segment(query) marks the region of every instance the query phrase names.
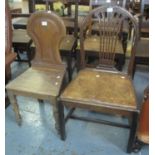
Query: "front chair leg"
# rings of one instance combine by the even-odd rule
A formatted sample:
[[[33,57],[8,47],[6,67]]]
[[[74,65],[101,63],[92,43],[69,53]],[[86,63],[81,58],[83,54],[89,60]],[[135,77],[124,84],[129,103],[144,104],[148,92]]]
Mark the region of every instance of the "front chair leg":
[[[65,125],[64,111],[64,107],[61,101],[58,101],[58,106],[59,120],[60,132],[61,140],[65,140],[66,138]]]
[[[137,112],[133,112],[131,125],[130,129],[130,133],[129,138],[127,149],[127,153],[131,153],[133,150],[133,148],[136,136],[137,123],[138,119],[138,113]]]
[[[59,128],[60,130],[59,125],[59,117],[58,112],[57,99],[55,98],[53,99],[51,99],[52,106],[54,121],[55,119],[55,128],[57,131],[59,135]]]
[[[22,121],[22,120],[21,116],[19,112],[19,108],[17,103],[16,94],[15,96],[12,92],[8,91],[8,97],[10,101],[11,105],[12,104],[14,112],[15,112],[16,120],[19,126],[21,125]]]

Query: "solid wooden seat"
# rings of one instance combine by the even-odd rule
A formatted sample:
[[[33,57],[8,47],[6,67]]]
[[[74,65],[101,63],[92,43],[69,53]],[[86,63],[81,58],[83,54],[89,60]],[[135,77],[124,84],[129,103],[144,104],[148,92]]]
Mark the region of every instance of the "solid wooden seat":
[[[78,73],[77,77],[72,81],[61,95],[61,99],[64,101],[72,101],[73,98],[75,102],[73,105],[72,103],[73,107],[75,103],[76,107],[78,107],[78,106],[75,101],[80,102],[80,106],[85,107],[83,106],[88,106],[101,107],[107,107],[105,106],[112,107],[126,109],[126,108],[134,110],[136,110],[136,100],[133,87],[132,88],[132,83],[130,78],[129,77],[122,74],[113,73],[105,72],[100,70],[94,69],[84,69]],[[101,91],[96,91],[99,90]]]
[[[61,85],[65,71],[65,67],[59,69],[55,68],[37,67],[33,67],[31,68],[30,68],[14,80],[9,84],[7,85],[6,89],[8,89],[17,93],[23,95],[23,93],[28,95],[33,94],[31,95],[38,98],[41,96],[46,96],[46,98],[52,96],[58,96]]]
[[[32,67],[30,68],[8,84],[6,87],[10,101],[13,107],[16,117],[17,122],[20,126],[21,122],[21,117],[18,106],[16,96],[20,95],[25,96],[34,97],[40,100],[49,100],[53,107],[53,113],[55,121],[55,127],[59,133],[59,122],[57,104],[57,98],[61,90],[64,79],[66,66],[62,61],[59,52],[59,48],[61,40],[65,37],[66,30],[63,22],[61,18],[52,12],[48,12],[42,11],[44,12],[37,12],[31,15],[28,22],[27,29],[28,34],[34,42],[36,47],[36,51],[35,56],[32,62]]]

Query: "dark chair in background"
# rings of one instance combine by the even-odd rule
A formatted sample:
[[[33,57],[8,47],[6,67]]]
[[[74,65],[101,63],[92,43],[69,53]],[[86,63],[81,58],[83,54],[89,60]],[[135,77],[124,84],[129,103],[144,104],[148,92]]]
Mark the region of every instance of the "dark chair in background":
[[[149,64],[149,5],[148,0],[142,0],[141,3],[140,14],[138,14],[138,16],[139,30],[140,33],[137,47],[135,59],[134,72],[136,71],[136,66],[139,65],[144,65],[148,66]]]
[[[127,151],[129,154],[132,150],[136,132],[138,115],[139,111],[137,107],[137,103],[136,98],[134,87],[131,80],[133,69],[135,53],[135,50],[138,38],[138,27],[136,19],[132,16],[129,12],[122,8],[117,6],[113,6],[109,11],[107,7],[102,6],[98,8],[91,11],[85,19],[81,27],[80,34],[80,54],[81,69],[75,78],[65,89],[60,96],[59,106],[61,137],[64,141],[65,137],[65,122],[70,118],[96,122],[103,123],[119,127],[130,128],[129,140],[128,141]],[[127,73],[117,71],[114,67],[116,62],[114,60],[117,49],[119,43],[120,33],[122,22],[129,18],[133,24],[133,29],[134,33],[132,42],[131,55],[130,60],[128,64]],[[87,63],[86,58],[85,44],[84,39],[88,29],[90,20],[98,23],[99,50],[98,52],[99,56],[98,65],[94,68],[85,68]],[[108,113],[117,116],[117,114],[128,117],[129,119],[129,125],[119,123],[100,120],[78,116],[74,115],[73,113],[76,108],[80,108],[84,109],[91,110],[98,112]],[[64,119],[64,105],[71,109]],[[113,25],[113,29],[111,29],[110,25]]]

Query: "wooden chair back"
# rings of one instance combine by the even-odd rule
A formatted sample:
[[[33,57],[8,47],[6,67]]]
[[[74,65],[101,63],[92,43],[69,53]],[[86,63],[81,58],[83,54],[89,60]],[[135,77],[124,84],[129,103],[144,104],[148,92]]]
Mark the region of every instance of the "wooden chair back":
[[[35,65],[47,66],[56,65],[62,65],[62,62],[59,51],[59,47],[62,40],[65,36],[66,35],[66,31],[65,26],[61,18],[54,13],[52,12],[40,11],[42,12],[37,12],[31,15],[31,16],[28,21],[27,30],[28,34],[32,39],[36,47],[36,53],[34,58],[32,62],[32,66]]]
[[[97,24],[97,32],[96,34],[99,38],[99,50],[100,48],[99,55],[99,67],[108,67],[113,68],[115,63],[114,60],[116,52],[116,47],[118,43],[119,39],[120,41],[122,36],[121,31],[122,25],[124,20],[130,19],[133,24],[133,37],[131,45],[132,47],[131,54],[131,58],[129,63],[128,72],[130,74],[132,74],[132,70],[134,61],[135,54],[135,50],[138,37],[138,28],[136,19],[126,10],[118,6],[114,6],[108,7],[102,6],[93,10],[88,14],[83,22],[83,23],[80,30],[80,44],[81,60],[81,64],[82,68],[86,66],[85,56],[84,41],[85,38],[90,35],[89,29],[90,25]]]

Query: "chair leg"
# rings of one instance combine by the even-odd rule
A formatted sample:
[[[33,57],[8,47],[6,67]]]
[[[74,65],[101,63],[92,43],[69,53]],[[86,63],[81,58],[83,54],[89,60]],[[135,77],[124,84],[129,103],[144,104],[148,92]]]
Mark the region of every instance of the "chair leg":
[[[133,151],[133,147],[136,136],[137,123],[138,117],[138,113],[134,112],[133,112],[131,125],[130,129],[130,133],[129,138],[127,149],[127,153],[131,153]]]
[[[62,103],[61,102],[60,100],[58,103],[58,106],[59,116],[59,120],[60,132],[61,140],[65,140],[66,138],[65,125],[64,111],[64,107]]]
[[[28,62],[30,68],[31,66],[31,50],[28,46],[26,51],[27,53]]]
[[[8,91],[7,94],[8,92],[8,97],[10,101],[11,105],[12,104],[14,112],[15,112],[16,120],[17,121],[18,125],[21,125],[22,121],[21,116],[19,112],[19,108],[17,103],[16,94],[15,96],[12,92]]]
[[[70,82],[72,79],[72,58],[70,53],[67,57],[67,61],[68,71],[68,76]]]
[[[60,130],[59,123],[59,117],[58,110],[57,99],[55,98],[51,100],[52,104],[53,116],[54,116],[55,124],[55,130],[56,128],[58,135]]]

